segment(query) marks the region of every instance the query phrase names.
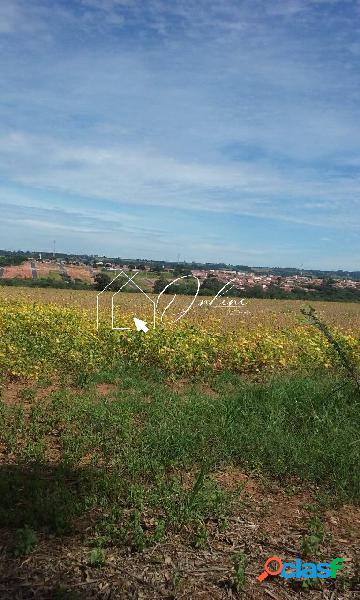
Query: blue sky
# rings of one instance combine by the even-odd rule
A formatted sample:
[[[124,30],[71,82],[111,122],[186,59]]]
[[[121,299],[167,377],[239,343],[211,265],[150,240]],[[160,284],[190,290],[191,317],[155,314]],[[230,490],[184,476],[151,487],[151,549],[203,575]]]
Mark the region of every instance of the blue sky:
[[[0,0],[0,248],[50,250],[55,238],[58,251],[79,252],[173,260],[224,261],[238,264],[360,269],[360,4],[359,0],[112,0]]]

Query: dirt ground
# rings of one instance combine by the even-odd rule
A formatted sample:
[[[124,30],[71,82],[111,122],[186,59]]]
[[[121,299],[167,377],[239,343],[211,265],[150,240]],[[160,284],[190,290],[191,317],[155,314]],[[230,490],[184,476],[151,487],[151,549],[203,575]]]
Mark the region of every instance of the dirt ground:
[[[204,599],[221,600],[230,598],[267,599],[282,600],[306,598],[313,600],[360,599],[360,508],[347,505],[324,512],[325,535],[317,561],[329,561],[337,557],[345,558],[345,567],[336,580],[325,580],[314,589],[297,589],[290,582],[278,577],[270,577],[261,584],[257,580],[266,559],[275,555],[288,562],[300,556],[301,542],[306,532],[314,490],[303,489],[296,485],[293,490],[251,478],[235,470],[218,472],[217,479],[226,487],[244,481],[241,509],[230,517],[226,530],[220,534],[212,521],[207,523],[209,537],[204,549],[195,549],[187,540],[186,533],[169,535],[166,540],[140,553],[132,553],[129,548],[107,548],[105,565],[99,568],[89,567],[89,546],[85,544],[86,531],[79,525],[79,531],[70,537],[39,536],[39,542],[32,554],[24,558],[14,558],[9,551],[13,542],[14,532],[6,529],[1,529],[0,556],[0,598],[4,600],[57,599],[63,598],[87,600],[96,599],[103,600],[126,599],[142,600],[159,599]],[[245,582],[243,590],[236,591],[236,580],[232,557],[240,552],[246,555]]]

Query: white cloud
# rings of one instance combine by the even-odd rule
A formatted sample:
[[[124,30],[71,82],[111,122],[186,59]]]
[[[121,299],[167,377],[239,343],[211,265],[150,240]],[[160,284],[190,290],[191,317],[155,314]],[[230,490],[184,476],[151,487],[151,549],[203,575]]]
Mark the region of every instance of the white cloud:
[[[329,174],[325,178],[312,169],[295,168],[279,170],[262,161],[238,162],[232,166],[196,162],[183,162],[133,146],[76,146],[50,138],[31,136],[21,133],[14,133],[0,138],[0,154],[3,174],[13,181],[25,185],[92,198],[106,199],[126,204],[184,208],[188,210],[214,211],[274,218],[286,221],[322,225],[359,227],[350,215],[360,196],[360,179]]]

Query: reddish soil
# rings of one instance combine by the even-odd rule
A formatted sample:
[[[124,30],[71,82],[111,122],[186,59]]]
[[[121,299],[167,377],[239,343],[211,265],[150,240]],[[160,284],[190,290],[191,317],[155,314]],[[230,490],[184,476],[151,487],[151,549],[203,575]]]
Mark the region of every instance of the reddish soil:
[[[70,265],[65,267],[69,276],[73,279],[79,279],[89,284],[94,282],[94,279],[95,278],[91,277],[89,270],[84,267],[80,266],[74,266]]]
[[[4,267],[3,278],[32,278],[31,261],[27,261],[19,266]],[[94,279],[89,271],[86,267],[73,265],[64,265],[65,271],[73,280],[78,279],[90,284],[94,282]],[[39,278],[47,277],[53,273],[61,274],[62,272],[58,264],[36,261],[36,270]]]
[[[16,266],[9,266],[4,268],[3,278],[32,278],[31,264],[30,261],[25,261],[22,265]]]
[[[107,396],[111,395],[113,391],[117,389],[117,386],[114,384],[110,384],[102,383],[104,384],[100,384],[96,385],[96,391],[97,395],[103,396]]]

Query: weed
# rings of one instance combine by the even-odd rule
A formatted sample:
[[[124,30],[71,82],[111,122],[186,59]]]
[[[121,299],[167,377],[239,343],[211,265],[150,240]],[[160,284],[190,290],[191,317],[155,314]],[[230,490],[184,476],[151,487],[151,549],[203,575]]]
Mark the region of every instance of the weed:
[[[133,550],[138,552],[142,552],[148,544],[148,540],[144,530],[141,523],[141,516],[139,510],[134,510],[130,519],[128,532],[129,538],[129,542]]]
[[[41,374],[38,379],[37,384],[39,388],[46,388],[50,387],[52,383],[52,379],[46,374]]]
[[[204,485],[205,474],[209,471],[209,467],[205,462],[201,468],[196,478],[195,482],[191,491],[187,499],[187,507],[190,512],[195,505],[200,491]]]
[[[173,575],[171,581],[171,585],[174,592],[176,592],[182,580],[182,577],[181,573],[177,570],[176,570]]]
[[[315,556],[319,554],[321,545],[324,539],[324,526],[320,518],[316,515],[311,517],[309,524],[309,534],[304,537],[302,541],[302,554],[307,557],[310,556]]]
[[[232,556],[232,559],[234,574],[232,581],[232,587],[238,594],[244,589],[245,583],[246,575],[245,571],[247,562],[246,556],[243,552],[238,552]]]
[[[314,308],[310,306],[308,309],[301,309],[302,314],[308,319],[310,323],[318,329],[325,337],[336,353],[342,365],[345,369],[347,373],[355,384],[358,393],[360,394],[360,381],[357,366],[354,361],[349,352],[349,348],[347,344],[344,344],[344,341],[339,341],[331,331],[327,324],[322,321],[318,316]]]
[[[20,390],[19,390],[18,394],[20,399],[26,401],[31,401],[35,399],[36,394],[36,390],[32,388],[24,388]]]
[[[35,547],[38,541],[38,539],[34,531],[30,527],[26,526],[17,530],[16,535],[16,545],[14,551],[15,556],[25,556],[31,553]]]
[[[195,548],[201,549],[205,548],[208,544],[208,532],[205,523],[202,521],[198,521],[195,528],[193,544]]]
[[[102,548],[98,547],[96,547],[91,550],[89,554],[89,558],[88,562],[90,566],[95,567],[99,567],[104,566],[106,560],[106,556],[105,552]]]
[[[166,523],[164,519],[160,519],[156,522],[155,529],[152,539],[154,543],[156,543],[162,540],[165,534],[166,527]]]
[[[74,377],[74,384],[80,388],[84,388],[89,385],[90,381],[90,377],[89,373],[84,370],[85,371],[81,370],[75,374]]]

